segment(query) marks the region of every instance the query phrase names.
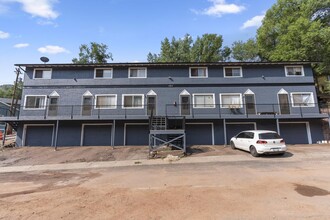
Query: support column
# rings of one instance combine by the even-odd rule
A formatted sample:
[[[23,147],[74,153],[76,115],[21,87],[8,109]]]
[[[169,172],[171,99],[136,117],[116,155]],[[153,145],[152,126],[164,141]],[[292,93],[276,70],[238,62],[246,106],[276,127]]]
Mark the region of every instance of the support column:
[[[224,144],[227,145],[227,137],[226,124],[226,119],[223,119],[223,123],[224,135]]]
[[[57,120],[56,123],[55,134],[54,141],[54,145],[55,149],[54,149],[56,152],[57,148],[58,134],[59,122],[59,120]]]
[[[279,119],[277,117],[276,122],[277,128],[277,132],[280,136],[280,130]]]
[[[114,148],[115,142],[115,134],[116,120],[113,120],[112,130],[112,134],[110,135],[112,135],[111,142],[112,148]]]

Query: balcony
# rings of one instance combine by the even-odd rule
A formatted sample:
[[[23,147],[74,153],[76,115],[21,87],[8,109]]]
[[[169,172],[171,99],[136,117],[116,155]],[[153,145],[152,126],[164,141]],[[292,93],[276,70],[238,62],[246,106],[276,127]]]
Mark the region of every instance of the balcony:
[[[18,114],[18,115],[7,117],[0,117],[1,121],[34,120],[103,120],[126,119],[148,119],[151,112],[154,112],[154,115],[170,117],[173,116],[183,116],[187,119],[268,119],[313,118],[327,118],[330,114],[330,106],[320,106],[316,103],[309,107],[301,105],[297,107],[293,107],[292,105],[266,104],[247,105],[243,104],[227,106],[222,106],[218,104],[200,105],[196,106],[188,104],[165,104],[162,106],[157,106],[157,109],[153,109],[154,105],[149,105],[141,106],[138,108],[125,108],[121,105],[113,106],[108,106],[97,108],[93,105],[88,105],[84,106],[80,105],[57,105],[43,106],[43,108],[27,109],[22,105]]]

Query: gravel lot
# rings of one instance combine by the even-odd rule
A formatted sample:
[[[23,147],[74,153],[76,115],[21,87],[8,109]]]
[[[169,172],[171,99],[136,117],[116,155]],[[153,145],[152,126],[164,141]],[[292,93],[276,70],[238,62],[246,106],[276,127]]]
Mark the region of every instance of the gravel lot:
[[[268,156],[257,158],[253,158],[245,152],[232,150],[223,146],[195,146],[190,157],[197,157],[204,158],[206,162],[198,163],[171,163],[152,166],[138,165],[129,167],[75,170],[65,171],[41,171],[14,173],[0,173],[0,219],[156,219],[330,219],[330,145],[306,145],[304,146],[289,146],[289,151],[284,157]],[[62,148],[56,152],[49,148],[23,148],[6,150],[0,153],[1,167],[40,164],[120,160],[147,159],[147,148],[121,148],[117,149],[95,147],[93,148]],[[228,160],[208,162],[208,158],[221,155]]]

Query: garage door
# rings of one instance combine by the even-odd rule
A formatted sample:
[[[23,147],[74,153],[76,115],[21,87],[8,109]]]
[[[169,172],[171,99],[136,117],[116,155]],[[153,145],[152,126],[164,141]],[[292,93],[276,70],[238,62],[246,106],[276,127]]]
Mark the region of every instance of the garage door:
[[[287,144],[308,144],[309,142],[308,134],[307,129],[307,124],[305,123],[280,123],[280,131],[281,135]]]
[[[126,145],[140,146],[149,145],[149,128],[148,124],[126,124],[125,137],[126,135],[125,144]]]
[[[213,143],[213,124],[186,124],[185,129],[186,127],[186,143],[188,146],[191,145],[212,145]]]
[[[236,135],[240,132],[246,130],[255,130],[255,124],[253,123],[243,123],[237,124],[239,123],[232,124],[228,123],[226,124],[227,138],[227,143],[229,143],[229,142],[232,137]]]
[[[91,124],[90,125],[86,124],[84,125],[83,126],[83,141],[82,145],[85,146],[111,146],[111,137],[112,125],[110,124],[103,125]]]
[[[26,127],[25,142],[25,146],[52,146],[53,132],[53,126],[44,126],[46,125],[41,126],[27,125]]]

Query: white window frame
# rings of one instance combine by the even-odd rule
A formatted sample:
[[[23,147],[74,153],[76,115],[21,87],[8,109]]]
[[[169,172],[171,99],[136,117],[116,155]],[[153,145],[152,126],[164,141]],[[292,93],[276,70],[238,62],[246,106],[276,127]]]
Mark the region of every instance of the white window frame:
[[[144,96],[145,98],[144,94],[122,94],[122,109],[144,109]],[[124,100],[126,96],[141,96],[142,98],[142,106],[140,107],[124,107]]]
[[[46,108],[47,102],[46,104],[47,100],[47,95],[25,95],[24,100],[24,105],[23,109],[26,110],[45,110]],[[30,97],[43,97],[45,98],[44,103],[41,107],[42,108],[27,108],[26,106],[27,98]]]
[[[242,68],[241,66],[226,66],[224,67],[223,68],[223,72],[224,78],[238,78],[243,77],[243,73]],[[240,75],[238,76],[226,76],[226,69],[231,69],[229,68],[233,69],[231,68],[236,68],[240,69]]]
[[[198,109],[210,109],[215,108],[215,94],[213,93],[196,93],[194,94],[193,95],[193,101],[192,99],[193,104],[193,108]],[[214,98],[213,99],[212,107],[200,107],[196,106],[195,100],[195,96],[203,96],[201,95],[205,96],[210,95]]]
[[[189,78],[208,78],[208,67],[189,67]],[[192,71],[190,70],[195,69],[197,68],[198,69],[205,69],[205,76],[193,76],[191,75]]]
[[[147,78],[147,68],[145,67],[130,67],[128,70],[128,78],[134,78],[132,79],[139,78]],[[145,76],[143,77],[131,77],[131,73],[130,75],[132,69],[144,69],[145,71]]]
[[[222,95],[228,96],[229,95],[239,95],[240,97],[240,103],[236,105],[239,105],[239,108],[243,108],[243,104],[242,95],[241,93],[221,93],[219,94],[220,102],[220,108],[223,108],[230,109],[230,105],[229,107],[224,107],[222,103]]]
[[[44,79],[52,79],[52,69],[50,68],[35,68],[33,72],[33,79],[39,80],[39,79],[43,80]],[[39,78],[35,78],[36,70],[49,71],[50,71],[50,78],[43,78],[45,77]]]
[[[117,107],[117,94],[95,94],[94,103],[94,109],[116,109]],[[107,97],[110,96],[115,97],[115,105],[111,107],[97,107],[97,101],[98,97]]]
[[[291,66],[287,66],[283,67],[285,68],[285,76],[288,77],[300,77],[305,76],[304,71],[304,67],[301,65],[289,65]],[[288,71],[287,68],[301,68],[301,75],[288,75]]]
[[[94,71],[94,79],[112,79],[113,77],[113,68],[95,68]],[[96,77],[96,71],[98,70],[111,70],[111,76],[109,77]]]
[[[292,92],[291,94],[290,92],[291,104],[292,102],[292,107],[315,107],[314,96],[313,92]],[[293,95],[297,95],[298,94],[310,94],[312,101],[311,99],[311,104],[307,106],[301,105],[295,105],[293,97]]]

